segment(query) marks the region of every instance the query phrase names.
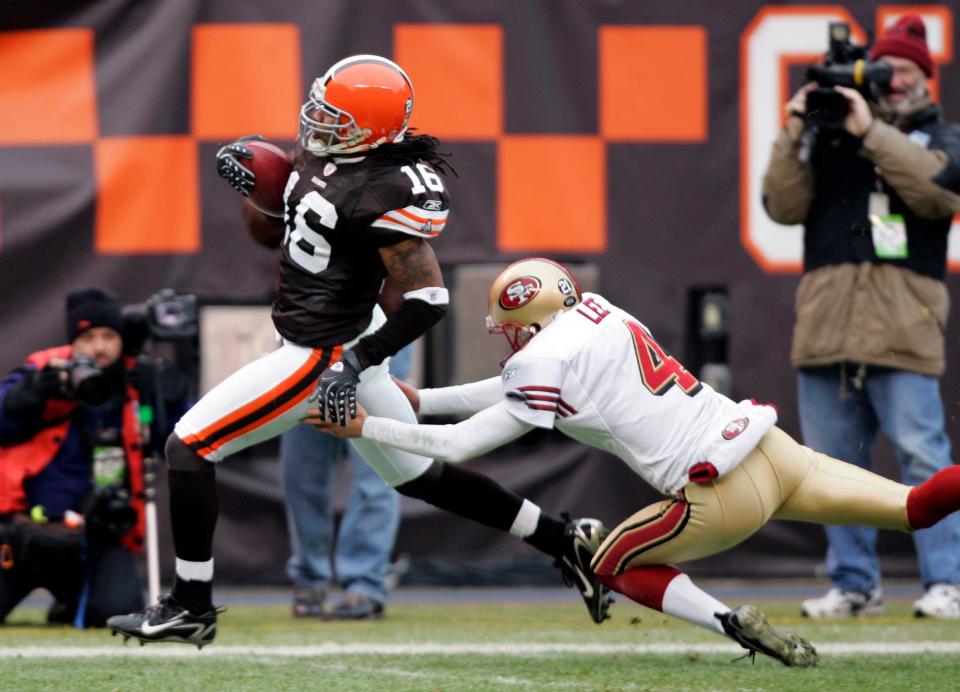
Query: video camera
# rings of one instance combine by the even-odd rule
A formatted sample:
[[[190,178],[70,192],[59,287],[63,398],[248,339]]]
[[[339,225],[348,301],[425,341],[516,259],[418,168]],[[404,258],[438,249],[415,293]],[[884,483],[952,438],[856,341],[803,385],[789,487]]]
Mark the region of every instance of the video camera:
[[[156,340],[173,340],[196,337],[198,330],[198,313],[196,296],[191,294],[180,294],[166,287],[142,303],[124,306],[124,344],[127,354],[134,355],[139,353],[145,341],[149,338]]]
[[[893,67],[888,63],[881,60],[872,62],[868,60],[868,46],[857,46],[850,41],[850,25],[843,22],[830,22],[829,27],[829,48],[824,64],[808,66],[807,79],[818,83],[819,87],[807,94],[805,107],[807,128],[812,131],[841,129],[849,109],[846,99],[831,87],[842,86],[858,89],[869,101],[877,101],[877,88],[890,82],[893,76]]]

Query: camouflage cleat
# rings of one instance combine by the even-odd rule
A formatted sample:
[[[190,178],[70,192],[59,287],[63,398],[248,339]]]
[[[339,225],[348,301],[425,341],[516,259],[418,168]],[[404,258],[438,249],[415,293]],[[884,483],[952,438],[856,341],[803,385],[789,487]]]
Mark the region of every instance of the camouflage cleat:
[[[157,603],[137,612],[109,617],[106,624],[112,631],[112,635],[122,634],[125,643],[132,637],[138,639],[141,645],[154,642],[171,642],[191,644],[195,645],[200,649],[214,640],[216,633],[217,614],[227,609],[221,605],[199,615],[193,614],[170,596],[161,596]]]
[[[720,620],[725,633],[749,652],[749,656],[754,659],[757,652],[762,653],[778,660],[787,666],[808,667],[817,665],[819,658],[814,647],[806,640],[792,633],[774,627],[756,607],[749,605],[743,605],[716,617]]]
[[[608,588],[598,582],[594,573],[590,566],[592,558],[610,531],[598,520],[585,518],[571,519],[564,513],[566,521],[565,534],[569,542],[563,555],[555,561],[554,565],[560,569],[565,583],[578,589],[594,622],[599,624],[610,617],[608,612],[609,606],[613,601]]]

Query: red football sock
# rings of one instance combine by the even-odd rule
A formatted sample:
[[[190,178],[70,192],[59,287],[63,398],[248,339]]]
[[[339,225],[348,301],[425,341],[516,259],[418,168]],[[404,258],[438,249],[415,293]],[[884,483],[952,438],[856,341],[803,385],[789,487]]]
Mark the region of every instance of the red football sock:
[[[663,613],[662,603],[667,587],[674,578],[682,574],[679,570],[669,566],[644,566],[628,569],[618,575],[597,575],[597,579],[603,584],[612,590],[624,595],[640,604]]]
[[[949,514],[960,509],[960,466],[951,466],[939,471],[923,483],[913,488],[908,495],[907,502],[907,516],[910,527],[915,530],[927,528],[935,524]]]

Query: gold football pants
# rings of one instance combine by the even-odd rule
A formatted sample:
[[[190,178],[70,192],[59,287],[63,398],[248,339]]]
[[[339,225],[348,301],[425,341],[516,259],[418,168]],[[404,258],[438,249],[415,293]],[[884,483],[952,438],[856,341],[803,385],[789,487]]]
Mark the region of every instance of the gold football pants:
[[[906,498],[912,488],[802,446],[775,426],[742,462],[725,476],[707,484],[688,483],[677,497],[655,503],[632,515],[613,530],[595,555],[593,565],[598,575],[615,575],[632,566],[672,564],[703,557],[726,550],[744,541],[772,518],[826,524],[858,524],[907,532]]]

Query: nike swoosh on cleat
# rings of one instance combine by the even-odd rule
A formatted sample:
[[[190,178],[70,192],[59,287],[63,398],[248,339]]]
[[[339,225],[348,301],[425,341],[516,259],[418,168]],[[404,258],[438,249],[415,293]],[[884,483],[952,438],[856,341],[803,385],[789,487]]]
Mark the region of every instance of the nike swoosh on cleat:
[[[564,560],[571,569],[576,574],[580,581],[581,585],[580,589],[585,598],[589,598],[593,596],[594,590],[592,585],[588,577],[584,573],[579,566],[573,563],[565,557]]]
[[[164,631],[175,626],[184,624],[182,616],[174,620],[153,626],[150,625],[148,620],[144,620],[140,628],[141,632],[146,635],[153,635]]]
[[[577,542],[576,547],[577,554],[580,564],[591,565],[594,554],[585,544]]]

